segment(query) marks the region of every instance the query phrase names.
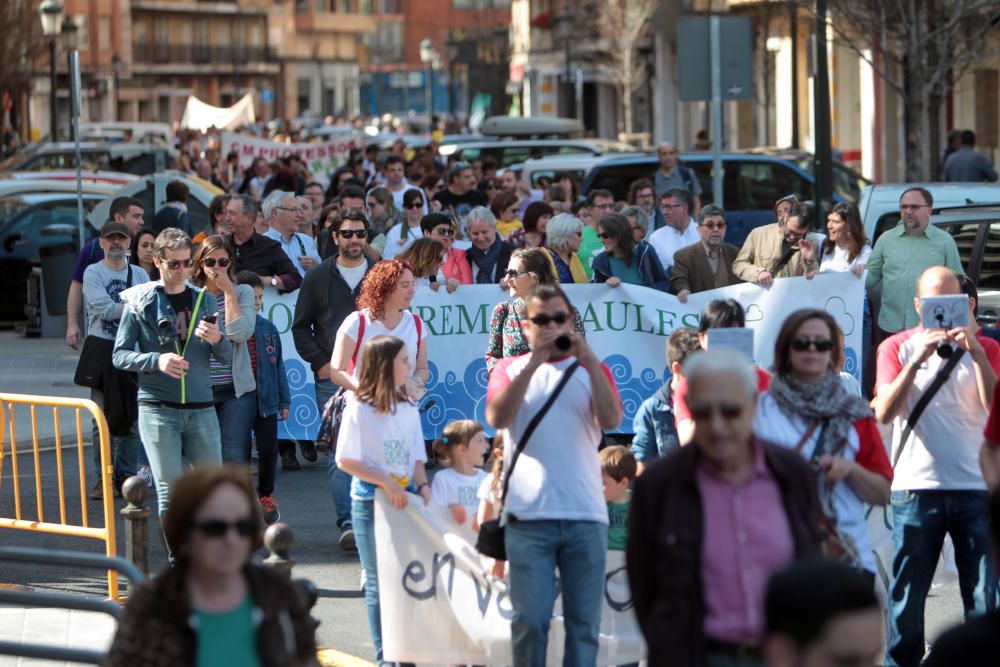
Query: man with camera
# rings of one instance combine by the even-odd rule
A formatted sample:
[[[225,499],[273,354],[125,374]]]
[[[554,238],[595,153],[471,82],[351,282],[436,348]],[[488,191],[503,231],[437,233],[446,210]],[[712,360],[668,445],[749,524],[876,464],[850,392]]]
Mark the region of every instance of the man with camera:
[[[608,518],[597,451],[603,429],[615,429],[622,419],[622,405],[610,371],[573,327],[572,307],[566,295],[556,285],[541,285],[528,297],[524,333],[532,349],[529,354],[500,360],[489,377],[486,413],[488,422],[504,432],[506,492],[501,520],[504,524],[513,616],[512,621],[513,665],[544,667],[548,634],[557,589],[555,571],[558,567],[566,634],[565,664],[596,664],[604,589]]]
[[[952,329],[932,328],[936,323],[930,313],[936,302],[927,298],[963,294],[958,277],[950,268],[934,265],[920,274],[914,305],[922,323],[889,337],[878,349],[875,412],[880,421],[894,424],[893,447],[894,478],[892,483],[893,539],[896,552],[889,596],[889,632],[886,665],[907,667],[919,665],[924,653],[924,607],[946,532],[952,537],[965,616],[980,615],[995,608],[997,582],[990,555],[989,533],[985,514],[986,486],[979,464],[979,446],[1000,369],[1000,345],[978,333],[974,318],[974,303],[966,301],[968,316]]]

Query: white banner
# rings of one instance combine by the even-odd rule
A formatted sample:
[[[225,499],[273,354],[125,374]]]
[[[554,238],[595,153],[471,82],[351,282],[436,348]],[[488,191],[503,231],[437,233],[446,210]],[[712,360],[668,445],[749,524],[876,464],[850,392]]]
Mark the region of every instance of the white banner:
[[[510,623],[512,608],[506,581],[488,575],[491,560],[475,551],[476,534],[470,528],[456,524],[447,508],[433,504],[425,507],[421,498],[411,494],[406,510],[394,510],[380,490],[375,501],[375,519],[384,660],[425,664],[512,665]],[[646,651],[634,614],[625,569],[623,551],[608,551],[598,665],[618,665],[640,661]],[[545,664],[561,664],[565,636],[559,595],[556,600]]]
[[[624,404],[624,418],[618,432],[632,433],[632,421],[639,406],[669,378],[664,346],[669,335],[679,327],[697,328],[702,308],[713,299],[734,298],[744,306],[748,326],[754,330],[755,362],[763,368],[771,367],[774,342],[786,316],[800,308],[820,308],[834,316],[846,334],[845,370],[860,380],[864,283],[850,273],[826,273],[809,280],[802,278],[779,279],[768,289],[748,283],[695,294],[683,305],[672,295],[640,286],[564,285],[567,294],[584,319],[587,341],[611,369]],[[422,416],[425,438],[436,438],[451,420],[470,418],[485,424],[485,400],[487,377],[484,355],[488,342],[490,318],[495,305],[509,296],[497,286],[464,285],[452,294],[420,288],[413,299],[411,308],[421,316],[429,331],[429,380],[422,406],[433,404]],[[296,354],[290,328],[298,292],[281,296],[269,287],[265,294],[264,314],[275,323],[282,336],[283,351],[293,398],[290,418],[281,424],[281,438],[313,439],[318,431],[320,416],[314,401],[313,372]]]
[[[342,136],[330,141],[315,143],[281,143],[245,134],[223,133],[221,151],[224,156],[235,151],[239,158],[239,167],[248,168],[256,157],[262,157],[269,161],[295,154],[304,161],[308,170],[316,181],[326,184],[337,169],[347,164],[351,149],[362,147],[362,141],[359,135]]]
[[[192,95],[188,98],[179,127],[197,129],[205,132],[212,128],[227,129],[236,129],[253,124],[255,120],[254,102],[253,93],[247,93],[231,107],[216,107],[209,104]]]

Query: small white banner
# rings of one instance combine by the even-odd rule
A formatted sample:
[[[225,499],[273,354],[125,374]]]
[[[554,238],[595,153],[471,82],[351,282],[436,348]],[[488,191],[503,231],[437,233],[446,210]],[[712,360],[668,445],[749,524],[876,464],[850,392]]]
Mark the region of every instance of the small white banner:
[[[512,665],[510,622],[513,611],[506,581],[487,574],[492,561],[475,550],[476,535],[469,527],[456,524],[447,508],[432,503],[426,507],[420,497],[410,494],[406,510],[392,509],[382,491],[376,492],[375,519],[384,660],[425,664]],[[646,650],[633,610],[625,569],[623,551],[608,551],[598,665],[618,665],[641,661]],[[556,600],[549,637],[546,664],[561,664],[565,636],[559,595]]]

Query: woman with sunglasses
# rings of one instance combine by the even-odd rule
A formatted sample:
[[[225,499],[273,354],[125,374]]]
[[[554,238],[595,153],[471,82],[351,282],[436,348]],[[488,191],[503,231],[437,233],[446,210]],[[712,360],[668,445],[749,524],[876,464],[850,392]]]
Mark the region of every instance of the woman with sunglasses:
[[[602,216],[598,222],[598,235],[604,247],[604,252],[595,256],[593,262],[593,283],[606,283],[609,287],[616,287],[624,283],[641,285],[666,292],[669,291],[670,282],[654,249],[650,244],[644,241],[635,242],[631,226],[627,218],[619,213],[610,213]]]
[[[215,407],[222,435],[222,457],[224,462],[249,463],[252,427],[257,411],[256,385],[247,342],[254,334],[256,315],[255,295],[251,286],[235,284],[235,265],[232,248],[227,240],[220,236],[208,236],[195,255],[195,266],[190,281],[216,298],[217,305],[215,314],[219,326],[232,344],[232,360],[221,360],[212,355],[209,360]]]
[[[520,207],[518,195],[513,191],[503,190],[494,197],[491,203],[491,210],[497,220],[497,230],[506,241],[515,232],[523,228],[523,223],[518,218]]]
[[[546,252],[541,249],[517,249],[512,253],[505,276],[500,285],[508,287],[511,298],[498,304],[492,313],[488,346],[485,357],[487,367],[490,372],[500,359],[519,356],[530,352],[530,347],[523,331],[526,308],[525,301],[535,287],[541,284],[556,284]],[[581,335],[586,335],[582,319],[574,306],[573,310],[574,330]]]
[[[471,266],[467,259],[465,250],[453,247],[457,227],[450,217],[441,213],[432,213],[423,217],[421,221],[421,227],[424,237],[440,242],[444,246],[445,251],[442,257],[441,270],[449,292],[453,292],[460,284],[472,284],[472,275]]]
[[[396,257],[417,240],[423,236],[420,225],[426,200],[422,191],[418,189],[412,188],[403,193],[403,220],[399,223],[394,225],[386,234],[386,242],[383,254],[383,259],[391,259]]]
[[[767,391],[759,397],[752,430],[760,439],[795,450],[813,464],[824,512],[823,527],[829,536],[825,548],[828,555],[868,572],[874,578],[877,568],[868,534],[864,504],[885,505],[889,500],[892,470],[872,412],[867,401],[845,390],[838,371],[844,357],[843,336],[834,318],[824,310],[807,309],[794,312],[783,324],[776,340],[774,356],[774,374]]]
[[[251,557],[263,544],[263,523],[246,469],[201,465],[186,473],[175,483],[176,498],[164,516],[163,529],[167,543],[176,557],[175,563],[132,591],[104,664],[113,667],[193,667],[197,665],[294,666],[316,666],[315,626],[299,595],[287,577],[275,569],[253,563]]]

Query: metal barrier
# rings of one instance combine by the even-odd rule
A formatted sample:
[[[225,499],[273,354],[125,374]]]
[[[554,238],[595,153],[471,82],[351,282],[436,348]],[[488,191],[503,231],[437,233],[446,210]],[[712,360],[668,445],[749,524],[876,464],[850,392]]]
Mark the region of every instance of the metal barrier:
[[[134,586],[143,581],[143,574],[131,563],[119,557],[109,557],[86,553],[46,549],[15,547],[0,547],[0,561],[53,565],[66,565],[85,568],[105,569],[125,575]],[[115,602],[67,594],[0,589],[0,603],[24,607],[57,608],[107,613],[118,621],[123,608]],[[0,641],[0,655],[5,655],[52,660],[100,664],[106,655],[100,651],[7,641]]]
[[[3,492],[4,462],[10,457],[14,503],[14,517],[0,516],[0,528],[11,528],[46,533],[98,539],[105,543],[105,554],[109,559],[117,556],[113,494],[113,465],[111,459],[109,428],[103,412],[93,401],[85,399],[0,393],[0,492]],[[51,407],[55,436],[55,448],[59,498],[59,523],[46,521],[44,515],[38,431],[38,407]],[[87,503],[86,472],[87,460],[84,455],[81,410],[86,410],[96,420],[99,436],[104,526],[99,528],[90,525]],[[15,411],[17,405],[30,406],[37,515],[35,520],[24,518],[22,510]],[[81,519],[80,523],[73,523],[68,520],[66,508],[67,491],[64,478],[63,454],[60,430],[59,408],[73,409],[75,413]],[[113,569],[108,569],[108,594],[111,599],[119,600],[117,572]]]

